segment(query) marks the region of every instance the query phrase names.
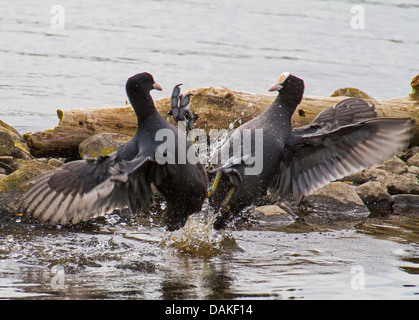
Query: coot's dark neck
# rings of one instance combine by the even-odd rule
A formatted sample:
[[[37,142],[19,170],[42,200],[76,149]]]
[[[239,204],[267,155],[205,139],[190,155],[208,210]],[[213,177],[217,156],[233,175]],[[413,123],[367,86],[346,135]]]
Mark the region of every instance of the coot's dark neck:
[[[304,82],[300,79],[294,77],[292,80],[293,82],[291,86],[288,82],[284,88],[280,90],[275,100],[269,109],[276,115],[278,115],[281,119],[285,119],[291,123],[291,118],[295,110],[302,100],[304,91]]]
[[[301,100],[295,99],[289,99],[289,97],[284,97],[280,95],[282,94],[278,94],[278,95],[267,111],[271,113],[272,113],[272,115],[276,117],[277,116],[286,121],[290,121],[292,116],[294,112]]]
[[[133,108],[137,116],[138,122],[140,126],[140,123],[145,121],[149,116],[153,114],[158,113],[155,107],[154,102],[151,96],[149,91],[143,92],[136,91],[136,92],[128,94],[128,97]]]

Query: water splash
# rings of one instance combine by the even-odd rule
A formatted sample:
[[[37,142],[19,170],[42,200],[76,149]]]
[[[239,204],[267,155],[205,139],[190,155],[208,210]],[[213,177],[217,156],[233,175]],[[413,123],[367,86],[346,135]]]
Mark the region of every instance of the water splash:
[[[224,253],[237,251],[241,251],[243,250],[239,247],[230,231],[213,229],[213,224],[215,220],[215,215],[210,212],[208,208],[204,208],[201,212],[189,216],[187,221],[184,227],[178,230],[172,232],[166,231],[163,233],[160,245],[163,248],[171,248],[178,252],[193,255],[208,256],[212,256]]]

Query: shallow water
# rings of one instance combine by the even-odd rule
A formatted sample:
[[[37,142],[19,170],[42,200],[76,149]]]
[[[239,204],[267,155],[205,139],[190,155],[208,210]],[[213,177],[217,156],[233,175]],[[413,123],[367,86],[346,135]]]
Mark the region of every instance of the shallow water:
[[[410,79],[417,74],[419,38],[416,28],[419,17],[419,6],[416,0],[390,1],[363,1],[366,29],[351,29],[353,1],[258,1],[199,1],[75,1],[63,5],[65,21],[63,30],[51,27],[53,1],[2,1],[0,7],[0,119],[15,127],[22,133],[54,127],[58,123],[56,109],[114,106],[125,105],[124,83],[128,77],[138,72],[150,71],[165,90],[161,93],[153,92],[155,98],[169,95],[174,84],[184,83],[183,89],[222,85],[234,90],[265,93],[281,72],[288,71],[304,78],[308,95],[329,95],[336,89],[348,86],[356,87],[379,99],[403,97],[410,93]],[[18,218],[0,220],[0,298],[51,299],[71,298],[142,299],[329,299],[346,298],[419,299],[419,222],[417,218],[395,217],[385,221],[372,220],[357,227],[330,229],[301,225],[292,228],[266,229],[252,226],[219,234],[195,221],[195,228],[173,234],[165,233],[155,217],[111,217],[74,228],[55,228],[15,222]]]
[[[191,228],[173,233],[166,233],[152,218],[122,217],[114,214],[105,220],[100,220],[83,226],[62,228],[39,226],[12,221],[2,223],[0,229],[0,298],[25,299],[252,299],[419,299],[419,222],[417,218],[396,217],[394,221],[365,223],[355,229],[325,229],[318,231],[305,232],[306,225],[299,225],[300,232],[291,232],[280,229],[265,230],[256,225],[242,229],[219,232],[203,227],[202,218],[190,219]]]

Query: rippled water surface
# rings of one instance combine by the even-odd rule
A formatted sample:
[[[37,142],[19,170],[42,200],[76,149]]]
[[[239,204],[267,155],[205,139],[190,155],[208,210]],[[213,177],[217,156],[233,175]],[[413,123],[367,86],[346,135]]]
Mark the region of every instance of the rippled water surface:
[[[0,6],[0,118],[23,132],[52,128],[58,123],[55,113],[58,108],[72,108],[118,106],[125,104],[125,80],[137,72],[150,71],[165,90],[161,93],[154,93],[155,97],[168,96],[174,84],[184,82],[184,89],[222,85],[234,90],[250,92],[266,92],[282,72],[289,71],[303,78],[306,84],[306,93],[310,95],[329,95],[336,89],[349,86],[356,87],[379,99],[403,97],[410,93],[410,81],[418,72],[419,33],[415,31],[419,18],[419,5],[416,0],[391,1],[362,1],[365,14],[365,29],[353,29],[350,24],[355,15],[350,9],[357,3],[353,1],[254,1],[250,0],[178,1],[74,1],[62,5],[64,20],[57,20],[57,13],[51,10],[58,2],[45,0],[23,1],[1,1]],[[64,29],[55,29],[61,22]]]
[[[55,14],[50,11],[58,1],[1,1],[0,7],[0,118],[23,132],[52,128],[57,124],[56,109],[113,106],[125,105],[125,80],[137,72],[150,71],[165,90],[161,93],[153,92],[155,98],[169,95],[173,86],[183,81],[185,89],[222,85],[234,90],[264,93],[284,70],[304,78],[308,95],[329,95],[336,89],[348,86],[356,87],[379,99],[403,97],[410,93],[410,81],[418,72],[419,34],[417,30],[419,6],[416,0],[361,2],[365,12],[365,29],[355,30],[351,27],[353,1],[248,1],[74,1],[61,5],[64,12],[63,29],[55,29]],[[20,218],[0,219],[0,298],[54,298],[217,299],[245,298],[256,299],[319,299],[350,298],[419,299],[419,222],[417,218],[402,217],[366,222],[355,227],[331,229],[300,225],[294,228],[265,230],[254,226],[218,234],[197,220],[190,228],[174,234],[165,233],[155,217],[112,217],[74,228],[54,228],[15,222]]]
[[[187,229],[169,234],[148,219],[128,217],[122,218],[115,214],[109,218],[84,226],[68,228],[49,228],[13,222],[3,223],[0,230],[0,298],[53,299],[59,298],[86,299],[106,298],[111,299],[244,299],[419,299],[419,293],[419,219],[405,218],[378,224],[374,223],[363,224],[352,230],[344,229],[304,232],[304,226],[299,226],[301,232],[291,232],[284,230],[266,230],[256,227],[218,233],[204,227],[200,219],[192,219],[190,223],[194,231]]]

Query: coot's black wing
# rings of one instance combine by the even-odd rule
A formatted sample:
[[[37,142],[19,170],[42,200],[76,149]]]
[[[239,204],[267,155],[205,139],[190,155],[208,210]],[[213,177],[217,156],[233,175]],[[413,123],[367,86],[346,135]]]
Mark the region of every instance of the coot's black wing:
[[[106,213],[115,208],[127,207],[134,213],[138,211],[146,211],[151,203],[153,194],[151,188],[152,182],[159,192],[165,196],[167,207],[165,218],[166,227],[170,230],[175,230],[183,226],[189,215],[200,210],[206,194],[208,181],[205,171],[202,165],[181,164],[161,162],[158,155],[151,157],[138,157],[130,161],[122,161],[111,168],[111,176],[82,197],[73,208],[73,214],[76,219],[87,220]]]
[[[309,125],[304,126],[293,129],[293,135],[299,136],[316,133],[324,133],[332,131],[338,128],[349,124],[376,118],[377,114],[375,110],[375,106],[368,103],[364,100],[359,98],[348,98],[341,101],[334,106],[320,112]]]
[[[68,211],[74,224],[80,221],[86,221],[101,216],[118,208],[128,207],[133,212],[144,211],[148,209],[152,201],[152,197],[151,182],[158,181],[161,177],[162,173],[154,160],[150,157],[139,157],[129,161],[121,161],[110,169],[110,177],[82,195],[76,204],[73,205]]]
[[[86,221],[111,212],[115,209],[127,206],[133,212],[147,209],[152,200],[151,189],[151,180],[158,181],[162,173],[155,168],[152,158],[137,158],[131,161],[121,161],[115,164],[115,156],[107,156],[94,160],[82,160],[69,163],[61,169],[43,174],[31,180],[34,185],[24,194],[21,205],[27,215],[42,222],[48,222],[53,225],[71,223],[76,224],[81,221]]]
[[[69,209],[85,194],[104,181],[109,177],[109,169],[115,164],[116,154],[110,155],[97,158],[99,159],[79,160],[68,163],[58,170],[48,172],[38,176],[24,183],[27,184],[34,183],[23,196],[21,200],[20,207],[26,215],[41,222],[45,222],[49,221],[52,225],[59,224],[65,224],[72,218],[69,214]]]
[[[278,176],[274,179],[271,189],[271,195],[273,199],[279,197],[283,198],[292,195],[296,200],[300,200],[302,196],[327,184],[332,181],[388,159],[399,152],[408,145],[412,135],[413,120],[404,118],[378,118],[350,124],[326,133],[318,133],[294,136],[289,140],[285,147],[285,154],[280,164]]]

